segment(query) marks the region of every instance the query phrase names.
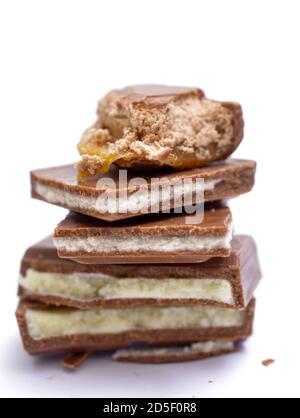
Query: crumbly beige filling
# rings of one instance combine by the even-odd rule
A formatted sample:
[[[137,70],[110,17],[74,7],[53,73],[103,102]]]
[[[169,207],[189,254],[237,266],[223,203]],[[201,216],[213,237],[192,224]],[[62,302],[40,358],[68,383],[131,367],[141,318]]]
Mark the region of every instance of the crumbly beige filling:
[[[35,294],[57,296],[70,298],[76,300],[87,301],[91,301],[99,299],[130,299],[134,298],[147,299],[200,299],[225,303],[229,304],[233,304],[232,288],[230,282],[225,279],[215,279],[211,278],[203,279],[175,279],[171,278],[159,279],[133,278],[119,278],[93,273],[82,273],[66,274],[41,272],[30,269],[26,273],[26,277],[20,277],[19,283],[27,294],[33,293]]]
[[[110,165],[114,162],[126,167],[134,161],[144,160],[159,165],[167,165],[177,168],[186,168],[197,167],[222,157],[232,145],[234,128],[233,123],[233,112],[218,102],[206,99],[201,99],[193,95],[175,100],[157,108],[140,106],[136,104],[124,102],[115,94],[110,93],[100,102],[98,110],[98,121],[90,128],[85,131],[78,146],[80,154],[84,156],[83,160],[77,166],[82,173],[89,170],[91,175],[100,170],[107,171]]]
[[[243,325],[245,318],[245,311],[226,308],[204,307],[194,306],[192,307],[169,307],[165,308],[155,307],[145,307],[109,309],[81,310],[57,308],[58,309],[40,310],[27,309],[25,314],[28,330],[31,337],[36,340],[47,338],[81,334],[116,334],[132,330],[148,330],[171,329],[194,328],[223,327],[237,327]]]

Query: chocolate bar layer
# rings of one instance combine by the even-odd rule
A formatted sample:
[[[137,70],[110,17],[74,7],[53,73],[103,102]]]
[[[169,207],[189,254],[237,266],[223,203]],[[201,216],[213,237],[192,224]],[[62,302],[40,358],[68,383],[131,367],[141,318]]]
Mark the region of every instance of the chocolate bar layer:
[[[248,304],[261,277],[255,242],[250,236],[235,236],[232,243],[232,251],[230,257],[222,258],[215,258],[200,264],[188,264],[136,265],[86,265],[59,258],[51,238],[45,240],[28,249],[22,260],[20,275],[20,294],[24,300],[44,303],[50,305],[65,306],[81,309],[91,309],[101,307],[129,307],[143,305],[155,306],[206,305],[244,309]]]
[[[178,172],[172,171],[149,172],[145,171],[141,172],[131,170],[127,172],[116,167],[112,167],[109,173],[98,175],[80,182],[77,179],[77,172],[73,165],[38,170],[31,172],[32,192],[32,197],[57,205],[64,207],[73,211],[108,221],[115,221],[153,212],[153,207],[157,212],[161,211],[165,204],[170,202],[170,209],[184,205],[184,197],[182,185],[184,181],[184,189],[187,194],[191,193],[193,204],[200,203],[198,193],[203,191],[205,203],[237,196],[250,191],[253,188],[256,168],[256,163],[252,161],[232,159],[224,162],[219,162],[203,168],[182,171]],[[140,178],[142,176],[145,184],[141,184],[138,193],[132,182],[134,178]],[[157,191],[168,183],[171,188],[171,197]],[[108,204],[104,194],[114,199]],[[203,179],[205,183],[200,183],[198,179]],[[152,188],[151,199],[150,193]]]
[[[236,103],[217,102],[206,98],[202,90],[195,88],[158,85],[136,85],[127,87],[121,90],[113,90],[100,100],[97,113],[97,121],[83,133],[78,149],[83,158],[77,165],[80,177],[94,175],[97,171],[106,172],[113,162],[122,167],[157,167],[168,166],[178,169],[195,168],[206,166],[215,161],[223,160],[230,156],[240,143],[243,137],[244,124],[241,106]]]
[[[193,216],[188,217],[181,215],[169,215],[153,216],[141,221],[129,220],[118,223],[109,224],[103,221],[77,214],[71,213],[55,228],[54,243],[57,248],[59,257],[71,259],[80,263],[95,264],[126,264],[191,263],[202,262],[213,257],[229,257],[231,250],[231,243],[233,230],[231,213],[228,208],[218,207],[218,208],[206,210],[202,223],[194,225],[187,223]]]
[[[219,340],[221,341],[209,341],[193,343],[189,345],[176,347],[169,346],[163,347],[153,347],[142,349],[143,348],[136,349],[132,348],[119,350],[113,355],[113,359],[120,362],[146,363],[155,364],[199,360],[230,353],[237,351],[237,343],[233,341]]]
[[[80,310],[64,308],[51,308],[44,305],[37,305],[21,303],[17,311],[17,318],[25,349],[32,354],[53,354],[61,352],[79,352],[105,350],[128,347],[135,343],[145,343],[155,345],[179,345],[203,341],[220,340],[230,340],[235,341],[243,339],[251,335],[253,322],[255,302],[253,299],[245,310],[240,310],[225,308],[194,306],[168,307],[157,307],[111,308],[88,310]]]

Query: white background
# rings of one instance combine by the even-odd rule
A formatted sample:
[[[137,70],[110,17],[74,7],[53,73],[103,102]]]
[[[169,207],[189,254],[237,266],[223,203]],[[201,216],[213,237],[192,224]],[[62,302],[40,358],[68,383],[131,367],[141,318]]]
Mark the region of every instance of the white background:
[[[300,276],[299,271],[299,180],[300,126],[299,4],[298,0],[204,1],[197,0],[105,1],[25,1],[5,0],[0,3],[0,135],[1,202],[0,359],[0,396],[109,396],[300,396],[299,327]],[[254,337],[246,343],[244,352],[207,361],[158,366],[120,364],[112,362],[109,357],[98,356],[73,374],[61,369],[56,359],[44,360],[31,358],[23,351],[14,316],[19,262],[26,247],[48,234],[65,215],[65,211],[30,199],[29,171],[34,168],[72,162],[78,158],[75,146],[83,130],[93,122],[97,100],[110,89],[129,84],[147,82],[202,86],[210,98],[239,101],[243,105],[246,122],[246,136],[236,155],[257,160],[259,165],[255,191],[232,202],[236,231],[254,234],[259,247],[264,279],[257,293],[258,305]],[[272,357],[277,362],[268,368],[262,366],[260,361]]]

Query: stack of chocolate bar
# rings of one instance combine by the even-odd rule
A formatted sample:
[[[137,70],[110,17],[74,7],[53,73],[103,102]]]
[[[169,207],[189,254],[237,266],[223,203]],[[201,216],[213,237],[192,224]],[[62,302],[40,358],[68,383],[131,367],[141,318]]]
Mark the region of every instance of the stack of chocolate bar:
[[[66,366],[75,367],[92,353],[103,350],[117,350],[112,357],[117,360],[156,363],[199,359],[235,351],[240,342],[251,335],[255,305],[253,294],[261,277],[255,242],[250,236],[233,235],[233,223],[230,209],[223,200],[249,192],[254,184],[256,165],[255,161],[228,159],[243,138],[243,118],[239,104],[208,100],[200,89],[159,86],[134,86],[110,92],[99,102],[96,123],[85,131],[78,147],[83,159],[78,164],[32,171],[32,197],[69,209],[70,213],[57,227],[53,235],[28,249],[22,261],[19,286],[20,304],[17,311],[17,317],[25,349],[31,354],[67,353]]]

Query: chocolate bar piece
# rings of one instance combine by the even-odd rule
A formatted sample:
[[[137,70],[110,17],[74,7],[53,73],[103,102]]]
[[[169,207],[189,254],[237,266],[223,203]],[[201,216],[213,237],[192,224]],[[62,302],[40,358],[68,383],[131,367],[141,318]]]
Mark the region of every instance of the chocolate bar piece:
[[[62,366],[70,370],[74,370],[76,369],[89,360],[89,358],[94,354],[91,352],[75,353],[69,352],[66,356],[61,362]]]
[[[237,351],[237,343],[233,341],[219,340],[221,341],[210,341],[198,342],[185,346],[174,347],[170,346],[162,347],[156,347],[133,349],[135,348],[117,350],[113,355],[113,359],[120,362],[146,363],[155,364],[200,360],[220,355],[232,353]]]
[[[147,306],[190,306],[197,305],[227,307],[239,309],[244,309],[250,301],[261,276],[255,243],[250,236],[235,236],[232,243],[232,251],[230,257],[222,258],[214,258],[201,264],[125,265],[86,265],[59,258],[51,238],[47,239],[28,249],[23,258],[20,271],[19,292],[23,300],[81,309],[90,309],[102,307],[116,308],[120,307]]]
[[[235,341],[244,339],[252,334],[255,301],[253,299],[245,310],[239,310],[226,308],[195,306],[163,307],[156,307],[106,308],[90,310],[82,310],[63,308],[53,308],[41,305],[21,303],[17,311],[17,318],[25,349],[32,354],[53,354],[63,352],[80,352],[104,350],[109,350],[128,347],[136,343],[144,343],[154,345],[179,345],[203,341],[222,340],[230,340]]]
[[[108,173],[95,176],[84,181],[78,181],[76,170],[73,165],[36,170],[31,173],[32,191],[32,197],[63,207],[73,211],[108,221],[120,220],[156,211],[162,211],[164,205],[169,204],[171,209],[184,205],[183,183],[186,193],[191,193],[192,204],[201,203],[197,194],[203,191],[204,195],[199,196],[206,202],[210,202],[237,196],[250,191],[253,187],[256,168],[256,163],[252,161],[233,159],[216,163],[204,168],[181,171],[139,172],[133,170],[126,172],[114,166]],[[139,185],[138,195],[132,181],[136,178],[140,178],[141,174],[146,183]],[[166,184],[170,185],[171,192],[166,196],[159,192]],[[110,205],[103,196],[111,196]],[[197,183],[198,179],[203,179],[205,183]]]
[[[202,262],[213,257],[228,257],[231,251],[232,229],[232,219],[230,209],[222,207],[205,210],[203,223],[190,225],[188,220],[192,221],[193,216],[188,217],[181,215],[165,215],[155,216],[139,221],[128,220],[121,223],[108,224],[103,221],[77,214],[71,213],[58,226],[55,231],[54,242],[58,250],[59,257],[71,259],[80,263],[95,264],[134,264],[181,263],[193,263]]]
[[[96,123],[84,132],[78,148],[83,158],[77,165],[80,175],[85,176],[93,175],[99,171],[106,172],[112,163],[116,163],[122,167],[157,167],[168,166],[178,169],[194,168],[205,166],[214,161],[223,160],[233,153],[242,140],[244,123],[241,106],[236,103],[219,102],[207,99],[202,90],[194,88],[153,85],[128,86],[121,90],[114,90],[107,94],[99,103]]]

